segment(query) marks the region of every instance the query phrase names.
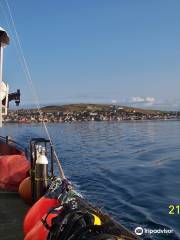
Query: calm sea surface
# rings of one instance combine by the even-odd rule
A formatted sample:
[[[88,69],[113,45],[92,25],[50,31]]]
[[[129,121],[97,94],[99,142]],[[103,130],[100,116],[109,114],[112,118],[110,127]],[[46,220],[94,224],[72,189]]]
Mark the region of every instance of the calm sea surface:
[[[180,121],[148,121],[146,122],[113,122],[67,123],[49,124],[47,125],[57,150],[58,154],[62,161],[65,173],[68,177],[85,196],[92,202],[111,214],[119,221],[127,227],[134,231],[137,226],[152,229],[166,228],[173,229],[177,235],[167,235],[157,234],[153,236],[147,235],[145,239],[167,239],[171,240],[180,239],[180,215],[169,215],[168,205],[173,204],[180,204]],[[26,146],[30,138],[44,136],[43,128],[39,125],[19,125],[14,124],[7,125],[0,131],[0,135],[11,135],[16,140]]]

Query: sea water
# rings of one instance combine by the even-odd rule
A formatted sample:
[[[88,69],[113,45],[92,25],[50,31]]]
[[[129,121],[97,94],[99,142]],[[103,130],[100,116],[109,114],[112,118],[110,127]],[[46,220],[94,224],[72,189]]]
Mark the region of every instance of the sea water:
[[[146,239],[167,239],[171,240],[180,239],[180,214],[177,207],[180,203],[180,121],[131,121],[127,122],[85,122],[63,123],[51,123],[47,124],[51,136],[64,169],[66,175],[83,195],[94,204],[110,214],[117,220],[131,230],[134,231],[136,227],[140,227],[146,230],[172,230],[177,234],[164,234],[155,232],[142,235]],[[27,147],[30,138],[46,136],[43,127],[39,124],[7,124],[0,131],[0,135],[10,135],[17,141]],[[173,205],[177,208],[170,213],[169,205]]]

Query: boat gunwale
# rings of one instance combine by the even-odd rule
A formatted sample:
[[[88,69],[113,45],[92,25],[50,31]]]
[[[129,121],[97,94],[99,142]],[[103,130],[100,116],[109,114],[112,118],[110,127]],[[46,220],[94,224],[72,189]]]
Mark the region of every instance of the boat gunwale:
[[[8,142],[7,137],[0,136],[0,143],[7,144],[10,148],[14,148],[18,150],[20,153],[25,155],[28,160],[28,158],[29,153],[28,149],[21,144],[11,139],[10,139]]]

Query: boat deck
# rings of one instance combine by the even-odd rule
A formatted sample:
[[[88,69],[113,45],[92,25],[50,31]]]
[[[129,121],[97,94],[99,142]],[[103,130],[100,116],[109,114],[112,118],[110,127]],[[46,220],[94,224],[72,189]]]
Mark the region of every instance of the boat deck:
[[[24,201],[20,199],[19,194],[15,192],[6,192],[2,190],[0,190],[0,239],[3,240],[22,240],[23,238],[23,234],[22,227],[23,219],[28,208],[28,205],[24,203]]]

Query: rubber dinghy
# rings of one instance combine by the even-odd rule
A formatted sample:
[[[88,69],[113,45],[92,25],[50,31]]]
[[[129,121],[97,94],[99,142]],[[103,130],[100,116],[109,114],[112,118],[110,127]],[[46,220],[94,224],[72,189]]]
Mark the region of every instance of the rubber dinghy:
[[[28,176],[30,167],[29,161],[27,159],[23,151],[20,150],[13,146],[11,146],[5,142],[3,138],[1,138],[0,141],[0,188],[6,190],[14,191],[18,191],[20,183],[21,183],[24,178]],[[8,138],[5,140],[8,141]]]

